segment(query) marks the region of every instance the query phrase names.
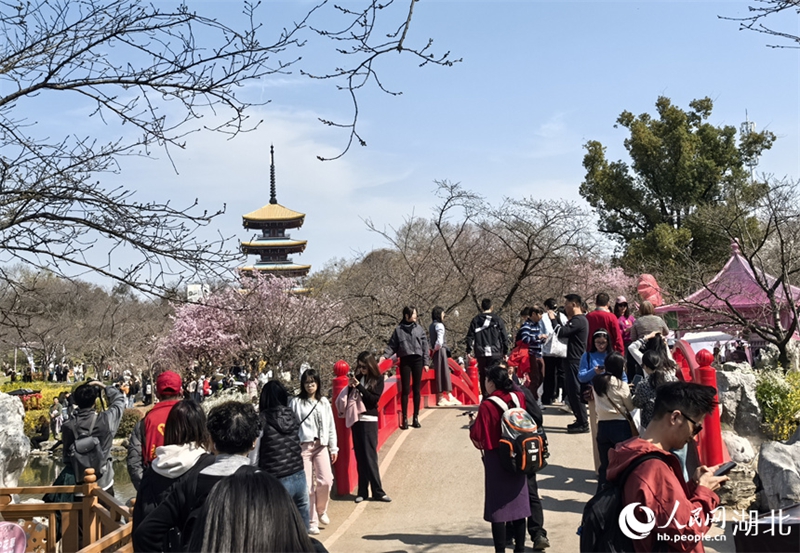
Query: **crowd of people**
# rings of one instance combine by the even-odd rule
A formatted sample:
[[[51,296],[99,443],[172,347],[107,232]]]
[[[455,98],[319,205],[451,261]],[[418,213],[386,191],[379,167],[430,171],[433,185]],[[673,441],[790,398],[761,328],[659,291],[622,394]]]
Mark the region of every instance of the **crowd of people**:
[[[423,370],[434,369],[438,406],[460,404],[452,393],[444,309],[434,307],[427,333],[418,322],[417,310],[409,305],[379,360],[368,350],[359,354],[345,390],[336,398],[325,398],[320,374],[312,368],[301,372],[298,396],[291,396],[280,380],[259,379],[249,374],[231,375],[229,387],[240,387],[243,401],[223,402],[205,413],[200,402],[223,387],[224,380],[190,376],[186,382],[174,371],[161,372],[154,383],[155,405],[135,427],[129,439],[127,466],[137,494],[133,516],[134,551],[325,551],[315,536],[328,524],[333,471],[339,452],[332,401],[351,433],[358,478],[355,500],[392,501],[383,487],[378,462],[378,406],[386,381],[377,364],[385,357],[398,357],[402,429],[419,428],[420,388]],[[726,478],[712,475],[714,467],[691,467],[689,445],[702,427],[699,421],[714,408],[715,389],[680,381],[663,322],[644,301],[634,319],[624,297],[618,297],[612,311],[608,295],[599,293],[590,312],[578,294],[567,294],[561,307],[555,299],[523,308],[513,342],[502,318],[493,312],[491,299],[484,299],[465,336],[466,352],[477,361],[482,402],[470,427],[470,439],[481,452],[485,478],[484,519],[490,523],[495,550],[523,551],[527,533],[535,551],[550,548],[536,473],[511,472],[501,465],[501,420],[509,407],[522,408],[543,431],[542,407],[560,404],[576,418],[566,429],[568,433],[591,433],[599,492],[625,472],[624,498],[655,507],[657,521],[669,516],[667,501],[685,501],[687,508],[709,512],[717,505],[713,491]],[[93,380],[77,387],[70,398],[55,399],[49,420],[40,421],[44,434],[62,433],[65,465],[76,483],[81,481],[86,466],[95,467],[100,487],[113,495],[114,473],[109,450],[131,392],[124,382],[106,386]],[[108,408],[96,409],[104,390]],[[148,382],[138,391],[146,399]]]
[[[491,300],[483,299],[482,312],[472,320],[466,339],[468,351],[476,357],[483,398],[469,434],[475,446],[481,450],[485,474],[484,518],[490,525],[496,552],[513,543],[514,551],[524,551],[526,527],[536,551],[549,547],[535,475],[503,470],[499,456],[502,405],[514,404],[526,410],[538,426],[542,424],[541,406],[556,404],[559,388],[575,421],[566,427],[569,434],[591,433],[598,496],[611,485],[620,484],[623,504],[641,503],[653,511],[657,525],[672,540],[657,544],[655,534],[629,545],[637,551],[704,551],[701,540],[696,539],[706,531],[719,498],[713,493],[728,477],[713,474],[718,467],[697,466],[694,437],[702,430],[701,420],[715,408],[715,388],[682,381],[668,341],[669,330],[648,301],[641,302],[638,319],[632,316],[626,298],[618,297],[612,311],[608,294],[600,293],[595,299],[595,309],[589,311],[579,294],[566,294],[562,311],[553,297],[543,305],[526,307],[521,311],[515,349],[510,352],[504,321],[492,312]],[[555,339],[562,342],[562,349],[553,345]],[[669,524],[672,520],[697,522]],[[637,408],[642,416],[634,418]]]

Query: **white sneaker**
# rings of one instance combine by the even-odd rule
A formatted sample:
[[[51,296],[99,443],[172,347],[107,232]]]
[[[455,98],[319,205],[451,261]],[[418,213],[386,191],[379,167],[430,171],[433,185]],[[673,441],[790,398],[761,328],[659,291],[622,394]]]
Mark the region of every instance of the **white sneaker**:
[[[311,535],[316,535],[320,534],[320,531],[318,527],[315,527],[313,526],[309,528],[308,534]]]
[[[437,406],[443,407],[441,406],[447,406],[452,405],[448,400],[443,397],[438,401]]]
[[[450,395],[450,400],[449,398],[450,405],[462,405],[462,402],[452,395]]]
[[[319,518],[320,522],[325,525],[326,525],[330,524],[330,520],[327,514],[328,513],[324,513],[319,516]]]

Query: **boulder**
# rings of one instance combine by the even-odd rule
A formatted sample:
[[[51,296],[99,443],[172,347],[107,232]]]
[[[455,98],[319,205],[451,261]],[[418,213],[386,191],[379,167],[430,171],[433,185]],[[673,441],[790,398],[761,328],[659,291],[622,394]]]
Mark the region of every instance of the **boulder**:
[[[739,436],[733,432],[729,431],[722,431],[722,437],[732,460],[738,464],[750,464],[755,458],[755,451],[752,445],[746,438]]]
[[[716,372],[718,393],[721,412],[721,423],[725,426],[732,429],[740,436],[758,436],[760,433],[762,413],[756,398],[756,376],[746,363],[738,364],[726,363],[721,370]],[[736,370],[730,369],[734,365],[741,368]]]
[[[758,473],[763,487],[762,508],[777,510],[800,502],[800,442],[791,443],[771,442],[765,442],[761,448],[758,463]]]
[[[752,368],[749,363],[745,362],[726,362],[721,366],[721,371],[728,372],[732,372],[753,373]]]
[[[19,478],[26,464],[30,451],[30,442],[24,432],[24,410],[22,402],[19,398],[0,392],[0,487],[13,487],[17,486]]]
[[[729,480],[725,482],[718,488],[716,492],[720,500],[720,504],[738,511],[745,510],[750,510],[752,505],[757,501],[755,478],[756,473],[753,463],[739,464],[728,473]]]

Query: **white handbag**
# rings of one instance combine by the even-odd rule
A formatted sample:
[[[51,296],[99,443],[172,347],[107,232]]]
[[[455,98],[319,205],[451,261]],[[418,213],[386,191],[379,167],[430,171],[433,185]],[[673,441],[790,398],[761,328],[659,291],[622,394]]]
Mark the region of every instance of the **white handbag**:
[[[567,354],[567,342],[559,337],[560,328],[548,336],[542,348],[542,355],[544,356],[562,358],[566,358]]]

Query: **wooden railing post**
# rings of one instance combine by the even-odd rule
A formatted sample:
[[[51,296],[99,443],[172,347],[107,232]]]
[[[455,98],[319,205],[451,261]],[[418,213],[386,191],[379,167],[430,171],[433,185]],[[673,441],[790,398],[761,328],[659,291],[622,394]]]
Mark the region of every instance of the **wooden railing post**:
[[[97,488],[95,471],[92,467],[85,470],[83,490],[82,511],[82,533],[83,539],[82,547],[95,542],[99,536],[97,520],[97,516],[94,508],[97,504],[98,500],[93,491]]]
[[[345,412],[339,412],[335,399],[339,397],[340,393],[348,387],[348,374],[350,370],[349,364],[343,359],[334,364],[334,372],[336,376],[333,380],[333,391],[335,422],[339,452],[337,462],[333,465],[335,477],[337,494],[341,496],[351,494],[357,483],[357,471],[351,431],[346,425]]]

